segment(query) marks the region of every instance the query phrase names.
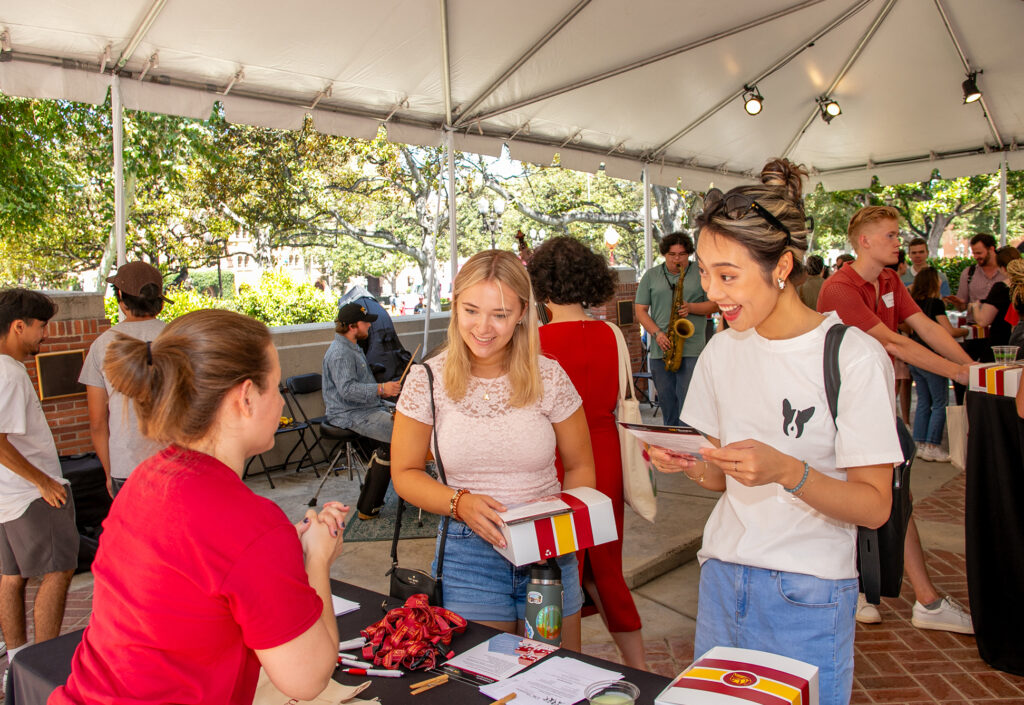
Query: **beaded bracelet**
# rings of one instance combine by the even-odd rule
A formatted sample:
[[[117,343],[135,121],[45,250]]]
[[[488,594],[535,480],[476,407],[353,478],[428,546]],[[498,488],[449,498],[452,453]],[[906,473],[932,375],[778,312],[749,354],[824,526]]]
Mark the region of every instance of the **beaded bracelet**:
[[[461,520],[458,514],[458,505],[463,495],[469,493],[469,490],[460,487],[453,495],[450,500],[449,511],[451,518],[457,521],[461,521]]]
[[[810,469],[806,461],[802,461],[804,470],[803,475],[800,481],[796,486],[791,489],[783,486],[783,489],[787,492],[795,495],[804,485],[808,478]]]

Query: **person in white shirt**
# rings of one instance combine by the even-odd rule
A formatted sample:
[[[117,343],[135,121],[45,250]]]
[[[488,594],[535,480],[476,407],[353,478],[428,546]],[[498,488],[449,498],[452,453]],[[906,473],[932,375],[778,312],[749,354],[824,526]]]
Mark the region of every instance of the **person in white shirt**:
[[[121,266],[115,275],[107,278],[107,282],[113,285],[121,316],[121,322],[101,334],[90,346],[79,380],[86,388],[92,443],[106,475],[108,493],[114,498],[132,471],[145,459],[162,449],[161,445],[143,436],[139,430],[134,406],[111,386],[102,369],[107,349],[118,332],[146,342],[155,340],[166,324],[156,318],[168,300],[163,295],[162,276],[158,269],[144,262],[132,262]]]
[[[836,420],[831,416],[824,386],[823,356],[826,332],[841,321],[835,314],[821,315],[805,306],[798,294],[808,233],[801,197],[802,168],[780,158],[765,165],[759,185],[738,187],[725,194],[713,188],[704,201],[697,252],[702,283],[710,301],[717,303],[730,328],[713,338],[698,360],[681,419],[703,433],[709,442],[701,460],[654,447],[648,449],[655,467],[664,472],[683,472],[704,488],[724,492],[707,523],[699,556],[702,565],[694,653],[700,655],[716,645],[765,650],[810,663],[819,668],[819,703],[834,705],[848,704],[852,688],[855,622],[858,585],[855,552],[857,525],[879,527],[890,514],[892,469],[903,457],[896,430],[893,371],[883,347],[858,329],[847,330],[838,354],[842,375]]]
[[[58,637],[64,613],[66,595],[77,562],[79,541],[73,503],[61,471],[56,447],[40,403],[28,375],[23,361],[38,352],[46,337],[47,322],[56,312],[56,306],[46,295],[23,289],[0,290],[0,470],[0,624],[8,649],[8,660],[26,645],[25,585],[29,577],[42,577],[34,603],[34,629],[36,643]]]

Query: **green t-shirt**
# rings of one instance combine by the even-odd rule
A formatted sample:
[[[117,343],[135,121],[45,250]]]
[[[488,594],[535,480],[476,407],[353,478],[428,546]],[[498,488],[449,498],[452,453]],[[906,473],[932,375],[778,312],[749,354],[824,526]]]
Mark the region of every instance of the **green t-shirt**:
[[[661,264],[647,271],[640,280],[636,296],[635,303],[649,307],[648,313],[661,330],[666,331],[670,320],[674,287],[680,275],[673,275],[668,272],[665,264]],[[700,283],[699,268],[695,262],[688,261],[684,270],[683,299],[689,303],[707,302],[707,297]],[[694,324],[694,334],[684,342],[683,357],[698,357],[706,344],[706,315],[691,314],[686,317]],[[660,347],[652,341],[650,348],[651,358],[662,359],[664,354]]]

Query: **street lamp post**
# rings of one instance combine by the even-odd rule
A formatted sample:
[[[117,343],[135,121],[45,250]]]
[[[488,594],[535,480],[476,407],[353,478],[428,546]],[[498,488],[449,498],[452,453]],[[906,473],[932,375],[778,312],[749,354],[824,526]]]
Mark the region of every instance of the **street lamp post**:
[[[483,195],[479,200],[477,205],[485,230],[489,233],[491,242],[491,249],[496,249],[496,235],[500,232],[501,220],[505,207],[505,201],[498,197],[493,203]]]
[[[609,225],[605,231],[604,236],[604,241],[609,250],[610,264],[615,265],[614,254],[614,249],[620,237],[619,233],[613,226]]]

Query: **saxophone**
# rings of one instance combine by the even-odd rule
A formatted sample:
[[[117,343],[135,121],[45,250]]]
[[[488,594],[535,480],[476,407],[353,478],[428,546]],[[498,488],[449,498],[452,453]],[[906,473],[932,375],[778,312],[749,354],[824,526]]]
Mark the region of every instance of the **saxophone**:
[[[684,274],[681,273],[674,289],[670,320],[668,326],[667,334],[670,341],[670,347],[664,354],[664,364],[667,371],[674,372],[679,370],[683,355],[685,340],[693,335],[695,330],[693,323],[689,321],[687,317],[678,315],[678,310],[683,304]]]

